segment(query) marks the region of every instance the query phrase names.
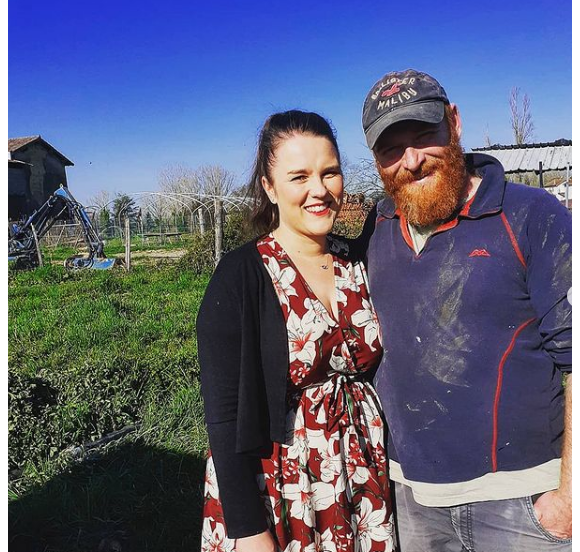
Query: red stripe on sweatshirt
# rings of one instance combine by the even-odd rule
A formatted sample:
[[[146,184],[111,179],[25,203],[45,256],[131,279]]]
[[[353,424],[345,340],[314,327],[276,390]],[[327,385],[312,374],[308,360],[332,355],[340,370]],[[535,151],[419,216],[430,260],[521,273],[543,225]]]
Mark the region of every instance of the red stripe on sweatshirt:
[[[537,318],[531,318],[518,327],[514,333],[508,347],[505,351],[500,361],[498,368],[498,373],[496,389],[493,410],[493,419],[492,442],[491,452],[492,466],[492,471],[497,472],[497,452],[498,430],[498,412],[501,393],[503,380],[503,374],[504,366],[515,345],[516,339],[523,329],[535,320]]]
[[[520,249],[512,229],[510,224],[506,217],[503,211],[500,216],[503,223],[506,229],[515,252],[519,260],[525,269],[527,267],[526,262]]]

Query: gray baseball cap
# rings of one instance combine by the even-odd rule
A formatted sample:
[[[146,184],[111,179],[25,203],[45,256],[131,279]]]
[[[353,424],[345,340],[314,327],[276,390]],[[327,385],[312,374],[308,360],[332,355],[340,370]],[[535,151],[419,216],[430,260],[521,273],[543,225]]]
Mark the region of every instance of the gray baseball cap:
[[[446,92],[436,79],[425,73],[410,69],[404,71],[388,73],[372,87],[365,100],[363,108],[362,120],[363,128],[369,149],[373,149],[380,135],[390,126],[400,121],[409,120],[414,120],[432,123],[438,123],[442,121],[444,116],[444,105],[449,103]]]

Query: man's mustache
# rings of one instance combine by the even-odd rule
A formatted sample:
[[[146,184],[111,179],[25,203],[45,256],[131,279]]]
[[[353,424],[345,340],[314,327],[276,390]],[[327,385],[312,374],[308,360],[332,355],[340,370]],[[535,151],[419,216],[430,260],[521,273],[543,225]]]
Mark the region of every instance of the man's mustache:
[[[404,186],[409,185],[425,177],[432,176],[439,168],[441,164],[439,161],[428,161],[421,166],[417,171],[413,172],[407,169],[401,168],[398,174],[394,177],[393,182],[396,188],[400,188]]]

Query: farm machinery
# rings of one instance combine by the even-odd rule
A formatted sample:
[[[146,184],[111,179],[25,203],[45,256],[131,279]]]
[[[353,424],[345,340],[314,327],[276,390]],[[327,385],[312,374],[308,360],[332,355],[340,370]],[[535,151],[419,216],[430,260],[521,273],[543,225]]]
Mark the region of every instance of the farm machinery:
[[[73,269],[110,269],[115,265],[116,259],[112,258],[107,258],[104,252],[104,244],[94,227],[83,206],[72,195],[69,190],[61,185],[40,208],[35,211],[27,220],[20,225],[15,223],[9,225],[8,248],[8,260],[14,264],[15,268],[35,268],[42,263],[41,253],[39,243],[57,220],[68,210],[68,218],[76,220],[80,224],[88,251],[87,256],[75,255],[65,260],[65,267]]]

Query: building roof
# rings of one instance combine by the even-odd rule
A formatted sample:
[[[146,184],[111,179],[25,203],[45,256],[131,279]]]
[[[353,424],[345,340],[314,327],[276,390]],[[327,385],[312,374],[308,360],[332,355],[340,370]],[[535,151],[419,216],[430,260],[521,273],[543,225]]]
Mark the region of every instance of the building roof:
[[[33,136],[14,138],[8,138],[8,151],[10,152],[15,151],[26,145],[39,139],[41,135],[37,135]]]
[[[74,166],[74,163],[67,158],[55,148],[50,144],[43,139],[40,135],[33,135],[35,136],[12,138],[8,138],[8,152],[14,152],[34,142],[39,141],[43,143],[47,148],[53,151],[56,156],[60,158],[65,166]]]
[[[534,172],[539,172],[539,163],[542,162],[542,171],[559,170],[565,170],[568,166],[572,167],[572,141],[563,139],[555,142],[518,145],[501,145],[497,144],[492,146],[479,148],[473,148],[473,152],[482,152],[497,158],[503,166],[506,173]]]

